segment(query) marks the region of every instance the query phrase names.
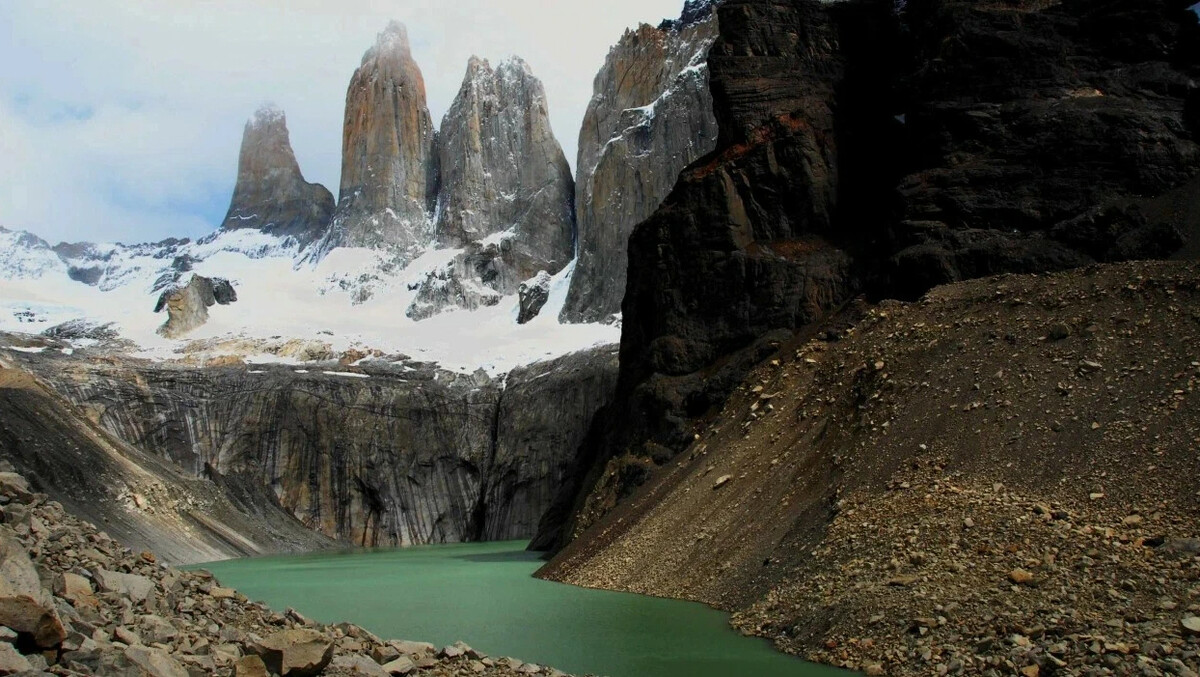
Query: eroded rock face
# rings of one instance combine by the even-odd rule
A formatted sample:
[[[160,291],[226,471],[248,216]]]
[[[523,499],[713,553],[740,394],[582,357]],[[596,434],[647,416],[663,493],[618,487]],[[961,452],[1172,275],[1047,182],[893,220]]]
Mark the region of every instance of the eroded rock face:
[[[280,504],[312,529],[356,544],[387,545],[529,537],[562,481],[576,464],[575,453],[593,414],[611,397],[616,371],[616,350],[610,345],[518,369],[505,379],[452,373],[414,362],[408,369],[386,363],[356,379],[313,368],[303,375],[288,367],[259,367],[251,374],[243,367],[192,369],[147,364],[107,365],[67,359],[36,363],[40,374],[68,399],[98,418],[102,427],[136,447],[172,460],[189,472],[246,487],[271,487]],[[331,363],[329,371],[348,369]]]
[[[572,218],[573,184],[568,163],[550,127],[544,88],[523,60],[513,56],[493,69],[487,61],[472,56],[459,93],[442,121],[440,135],[441,194],[436,236],[440,244],[457,247],[506,231],[513,239],[521,280],[543,269],[557,272],[572,256]]]
[[[461,89],[442,122],[440,137],[441,190],[438,201],[437,244],[465,250],[441,270],[433,271],[423,282],[407,315],[420,320],[452,306],[470,309],[496,304],[502,296],[516,293],[521,282],[543,270],[556,273],[572,258],[574,229],[574,185],[566,159],[550,128],[543,85],[516,56],[493,69],[487,61],[472,57]]]
[[[291,147],[284,112],[265,105],[246,123],[239,157],[237,181],[230,206],[221,229],[255,228],[275,235],[293,236],[303,245],[322,235],[329,224],[335,205],[333,195],[322,185],[305,182]]]
[[[1192,79],[1200,70],[1197,19],[1178,3],[1121,1],[1099,8],[1085,2],[1021,2],[982,6],[978,3],[910,0],[898,15],[885,3],[770,3],[730,0],[718,8],[719,37],[708,53],[712,98],[721,137],[714,152],[685,169],[666,201],[630,237],[619,382],[614,404],[584,445],[591,466],[579,482],[585,493],[605,476],[611,500],[618,500],[645,476],[645,465],[668,459],[692,439],[692,421],[724,402],[734,384],[776,344],[861,292],[908,297],[958,277],[1055,270],[1113,258],[1173,255],[1200,225],[1194,194],[1200,151],[1187,116]],[[569,540],[607,508],[582,516],[572,495],[548,519],[540,541]],[[606,464],[629,453],[623,470]],[[562,518],[572,513],[578,519],[561,532]]]
[[[178,338],[203,325],[208,320],[208,308],[215,304],[227,305],[237,300],[236,292],[229,281],[221,278],[210,278],[194,274],[186,285],[172,286],[162,292],[154,309],[156,313],[166,310],[168,318],[157,331],[161,335],[168,338]]]
[[[376,44],[365,53],[361,63],[350,82],[346,99],[340,196],[330,232],[318,248],[324,251],[339,246],[388,247],[405,250],[427,241],[438,186],[437,137],[426,103],[425,84],[419,67],[412,56],[406,28],[394,21],[378,37]]]
[[[706,54],[717,33],[717,22],[696,7],[682,20],[656,28],[646,24],[626,33],[611,51],[595,80],[593,96],[579,134],[576,188],[576,210],[578,225],[577,266],[561,318],[571,322],[604,320],[618,312],[625,290],[628,238],[634,227],[655,211],[675,183],[681,169],[713,148],[718,133],[709,90]]]
[[[520,303],[517,324],[525,324],[537,316],[549,298],[552,277],[543,270],[535,277],[522,283],[518,290]]]

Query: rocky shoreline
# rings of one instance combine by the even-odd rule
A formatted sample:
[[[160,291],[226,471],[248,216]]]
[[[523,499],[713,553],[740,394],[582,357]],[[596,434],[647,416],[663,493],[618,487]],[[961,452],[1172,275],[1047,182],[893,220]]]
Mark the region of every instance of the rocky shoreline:
[[[0,471],[0,635],[0,674],[115,675],[134,677],[185,677],[207,675],[264,676],[433,675],[445,677],[464,675],[566,675],[560,671],[511,658],[490,657],[460,642],[440,649],[425,642],[385,640],[354,624],[321,625],[290,609],[280,613],[223,586],[205,570],[185,571],[162,565],[151,552],[134,553],[91,525],[66,513],[62,505],[33,490],[20,474]]]

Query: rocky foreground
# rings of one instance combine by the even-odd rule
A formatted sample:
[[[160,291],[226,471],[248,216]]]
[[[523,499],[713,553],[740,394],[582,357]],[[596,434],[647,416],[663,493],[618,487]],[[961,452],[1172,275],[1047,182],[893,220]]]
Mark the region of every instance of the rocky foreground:
[[[348,622],[325,627],[290,609],[281,614],[222,585],[207,571],[181,571],[159,564],[152,552],[133,553],[90,524],[66,514],[62,505],[32,491],[22,475],[0,471],[0,504],[3,516],[0,543],[0,674],[119,675],[134,677],[187,677],[191,675],[284,676],[333,675],[564,675],[559,671],[514,659],[489,657],[461,643],[439,649],[428,643],[382,639]]]

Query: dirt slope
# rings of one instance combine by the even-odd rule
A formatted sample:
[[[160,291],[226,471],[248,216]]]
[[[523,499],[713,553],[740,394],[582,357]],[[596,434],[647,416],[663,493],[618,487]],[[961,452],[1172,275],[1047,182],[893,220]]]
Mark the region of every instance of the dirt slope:
[[[1056,275],[996,277],[937,288],[919,302],[866,309],[852,329],[829,328],[821,339],[788,343],[755,370],[677,460],[656,471],[633,457],[613,459],[585,509],[601,512],[614,503],[604,490],[632,472],[650,472],[650,480],[549,564],[541,575],[566,582],[700,600],[734,611],[738,627],[775,639],[783,649],[825,661],[894,675],[1028,670],[1082,672],[1090,663],[1125,675],[1148,661],[1147,675],[1197,664],[1197,642],[1183,639],[1182,620],[1200,611],[1200,562],[1185,550],[1200,533],[1200,269],[1197,263],[1139,263],[1092,267]]]

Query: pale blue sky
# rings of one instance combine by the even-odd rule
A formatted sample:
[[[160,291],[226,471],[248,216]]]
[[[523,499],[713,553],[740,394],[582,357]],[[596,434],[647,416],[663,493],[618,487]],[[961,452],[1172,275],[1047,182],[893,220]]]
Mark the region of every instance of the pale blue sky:
[[[609,50],[627,27],[678,15],[683,0],[456,0],[452,3],[435,0],[298,0],[271,2],[264,0],[67,0],[51,3],[0,1],[0,133],[0,226],[31,231],[49,240],[138,241],[206,234],[223,219],[233,185],[243,123],[260,103],[271,101],[285,110],[296,154],[306,178],[338,191],[343,104],[346,86],[363,53],[391,18],[405,22],[425,78],[431,111],[438,122],[458,89],[471,53],[496,61],[518,53],[545,83],[553,128],[573,165],[580,120],[591,96],[592,80]]]

